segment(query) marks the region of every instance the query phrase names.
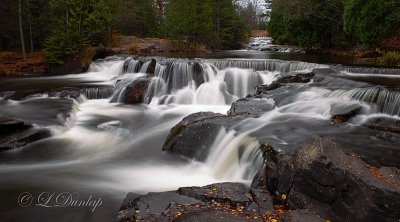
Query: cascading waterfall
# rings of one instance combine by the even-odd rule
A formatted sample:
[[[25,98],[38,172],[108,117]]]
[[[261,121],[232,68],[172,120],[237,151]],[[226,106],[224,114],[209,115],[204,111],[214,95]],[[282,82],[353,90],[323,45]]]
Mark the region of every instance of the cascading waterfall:
[[[258,71],[276,71],[282,73],[287,73],[291,72],[300,71],[310,70],[314,68],[322,68],[328,66],[304,62],[294,62],[275,60],[230,60],[202,60],[206,63],[212,64],[219,69],[223,69],[230,68],[234,67],[244,69],[252,69]]]
[[[151,79],[144,98],[144,101],[155,105],[160,104],[168,104],[172,103],[179,104],[211,104],[228,105],[239,98],[243,97],[252,92],[257,85],[271,83],[280,73],[278,69],[286,70],[288,72],[294,71],[302,68],[316,66],[315,64],[301,63],[295,65],[274,61],[267,62],[263,61],[245,61],[241,68],[235,68],[229,67],[229,63],[224,65],[215,61],[207,60],[175,60],[161,63],[157,62],[154,69],[154,75]],[[140,71],[134,75],[146,72],[150,65],[150,61],[145,61],[140,69],[134,68]],[[129,82],[121,87],[117,86],[117,91],[124,91],[129,84]],[[134,62],[129,58],[128,68],[133,63],[135,67],[140,62]],[[236,64],[241,64],[237,61],[230,61]],[[119,101],[113,97],[112,102]],[[220,67],[227,66],[219,70],[218,66]],[[124,93],[118,92],[119,96]],[[269,69],[265,69],[268,65]]]
[[[232,130],[228,132],[223,127],[216,137],[213,144],[210,149],[211,151],[206,161],[207,165],[214,169],[213,175],[217,178],[229,178],[232,180],[251,180],[260,169],[263,162],[262,153],[260,149],[260,143],[255,138],[249,137],[246,133],[238,135],[236,131]]]
[[[387,89],[374,87],[375,88],[362,88],[347,90],[336,90],[332,91],[328,90],[323,90],[322,96],[323,95],[330,97],[344,98],[348,100],[352,99],[362,101],[377,106],[377,111],[383,113],[393,115],[400,115],[400,93],[396,91],[391,91]]]
[[[342,70],[349,73],[360,74],[372,74],[389,75],[400,75],[400,69],[381,68],[377,68],[359,67],[343,67]]]

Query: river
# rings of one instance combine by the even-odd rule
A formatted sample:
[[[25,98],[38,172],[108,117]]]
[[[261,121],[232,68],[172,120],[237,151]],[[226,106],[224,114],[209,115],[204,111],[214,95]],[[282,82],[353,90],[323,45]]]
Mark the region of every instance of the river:
[[[0,115],[15,118],[51,130],[52,136],[20,148],[0,153],[1,219],[6,221],[109,221],[113,219],[125,195],[129,192],[141,193],[172,190],[185,186],[197,186],[226,181],[250,183],[262,161],[257,148],[260,143],[267,143],[280,150],[287,151],[293,150],[301,142],[316,135],[339,139],[343,145],[352,149],[371,164],[400,167],[399,134],[382,135],[365,126],[369,121],[379,118],[400,121],[400,70],[326,65],[335,62],[331,60],[311,58],[301,62],[296,61],[301,55],[290,56],[282,54],[278,58],[292,61],[278,60],[274,56],[260,57],[263,53],[234,51],[199,59],[169,58],[158,57],[153,77],[144,99],[146,104],[135,105],[123,104],[123,98],[129,84],[146,76],[145,72],[150,64],[150,59],[142,65],[137,59],[117,57],[112,57],[94,62],[86,74],[47,77],[8,78],[0,80]],[[273,109],[256,118],[247,118],[232,129],[222,129],[215,137],[205,161],[198,161],[170,153],[161,150],[171,128],[189,114],[208,111],[226,114],[233,102],[254,91],[255,87],[261,84],[270,84],[284,74],[308,73],[319,69],[313,82],[293,84],[294,90],[283,88],[259,100],[274,105]],[[33,203],[44,203],[40,198],[49,199],[52,194],[77,193],[80,198],[101,198],[102,203],[96,210],[92,207],[20,206],[17,197],[26,192],[32,195]],[[359,113],[346,124],[333,127],[330,121],[334,107],[341,109],[351,106],[359,106]],[[69,99],[62,98],[61,94],[49,93],[74,88],[83,89],[80,96]],[[245,146],[248,153],[239,154],[238,148]]]

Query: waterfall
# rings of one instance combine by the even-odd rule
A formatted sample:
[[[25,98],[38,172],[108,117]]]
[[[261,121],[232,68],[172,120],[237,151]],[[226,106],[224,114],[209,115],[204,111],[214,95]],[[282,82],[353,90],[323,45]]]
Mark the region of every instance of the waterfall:
[[[155,105],[160,104],[168,104],[172,103],[179,104],[210,104],[229,105],[234,101],[247,95],[252,92],[257,85],[271,83],[281,73],[276,69],[283,69],[290,71],[301,69],[301,67],[309,67],[316,66],[308,63],[293,65],[288,63],[273,61],[266,62],[249,60],[241,61],[230,61],[238,64],[242,63],[245,64],[241,68],[229,67],[229,63],[224,65],[227,67],[221,69],[221,64],[211,60],[175,60],[157,61],[154,70],[154,77],[148,77],[150,82],[148,87],[144,96],[144,102]],[[144,62],[141,68],[137,68],[139,63],[130,58],[128,63],[126,61],[127,70],[139,70],[138,73],[145,73],[148,69],[150,65],[150,61]],[[118,101],[117,97],[122,95],[121,91],[125,91],[127,86],[134,81],[131,76],[129,81],[124,81],[123,86],[117,86],[116,89],[118,96],[113,96],[112,102]],[[260,62],[265,65],[270,64],[271,71],[267,69],[258,70]],[[271,68],[273,66],[278,66],[281,68]],[[133,76],[138,74],[134,72]]]
[[[83,95],[88,99],[104,99],[109,98],[113,95],[114,91],[114,88],[112,87],[105,87],[101,88],[94,88],[84,89],[82,92]]]
[[[221,129],[215,139],[213,144],[210,149],[211,150],[205,163],[213,169],[214,178],[223,178],[233,180],[251,180],[262,167],[263,160],[259,142],[255,138],[247,136],[245,133],[238,135],[233,130],[228,132],[224,129]]]
[[[228,60],[202,60],[203,62],[211,64],[221,70],[223,69],[230,68],[234,67],[244,69],[252,69],[258,71],[277,71],[283,73],[287,73],[291,72],[298,71],[310,70],[314,68],[322,68],[328,66],[311,63],[303,62],[279,61],[281,60],[232,60],[234,59]]]
[[[128,64],[124,68],[124,72],[127,73],[137,73],[139,71],[140,67],[140,61],[138,60],[133,59],[129,59],[127,60]]]
[[[342,70],[346,72],[357,74],[375,74],[392,75],[400,75],[400,69],[398,68],[378,68],[360,67],[343,67]]]
[[[328,90],[323,93],[324,96],[330,97],[334,97],[348,99],[353,99],[361,101],[372,104],[377,106],[377,111],[380,112],[392,115],[400,115],[400,92],[390,90],[382,88],[375,87],[373,88],[360,88],[348,90],[336,90],[332,91]]]

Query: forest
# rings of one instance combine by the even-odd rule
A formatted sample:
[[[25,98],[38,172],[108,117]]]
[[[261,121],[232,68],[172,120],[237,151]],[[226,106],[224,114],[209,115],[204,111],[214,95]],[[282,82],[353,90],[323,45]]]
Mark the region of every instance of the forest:
[[[400,2],[392,0],[302,0],[297,1],[287,0],[273,0],[271,18],[268,26],[271,36],[279,43],[290,43],[309,48],[317,45],[321,47],[329,47],[345,48],[360,47],[379,48],[386,50],[398,51],[400,48]]]
[[[86,1],[82,0],[25,0],[13,1],[1,0],[0,13],[0,26],[3,30],[0,34],[0,51],[22,51],[25,58],[25,51],[31,52],[43,50],[47,64],[63,64],[65,60],[74,57],[84,58],[91,54],[91,47],[101,45],[109,46],[112,42],[113,35],[165,38],[203,44],[212,49],[236,49],[241,47],[241,43],[246,39],[251,28],[259,24],[255,20],[257,13],[254,5],[250,4],[243,6],[236,1],[228,0],[215,1],[211,0],[93,0]]]

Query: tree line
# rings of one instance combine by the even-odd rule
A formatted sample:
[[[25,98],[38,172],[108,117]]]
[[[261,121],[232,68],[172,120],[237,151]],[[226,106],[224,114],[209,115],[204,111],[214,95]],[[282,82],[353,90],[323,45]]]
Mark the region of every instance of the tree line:
[[[112,35],[116,33],[123,35],[132,35],[142,37],[155,37],[168,38],[197,43],[202,43],[211,48],[226,49],[238,48],[243,41],[248,37],[249,29],[248,20],[254,18],[253,6],[247,7],[239,4],[237,0],[20,0],[16,1],[0,0],[0,26],[2,30],[0,34],[0,51],[23,49],[21,51],[44,51],[47,62],[51,64],[62,64],[67,58],[87,56],[93,46],[110,44],[112,40]]]
[[[340,47],[344,48],[357,46],[374,47],[379,47],[382,42],[391,35],[395,34],[400,28],[400,2],[395,0],[295,0],[274,0],[272,4],[272,11],[268,29],[272,37],[279,43],[291,43],[305,47],[311,47],[317,45],[324,47]]]

